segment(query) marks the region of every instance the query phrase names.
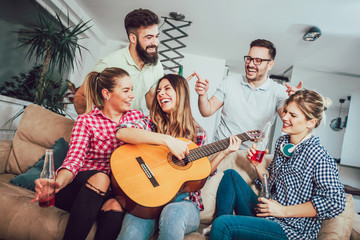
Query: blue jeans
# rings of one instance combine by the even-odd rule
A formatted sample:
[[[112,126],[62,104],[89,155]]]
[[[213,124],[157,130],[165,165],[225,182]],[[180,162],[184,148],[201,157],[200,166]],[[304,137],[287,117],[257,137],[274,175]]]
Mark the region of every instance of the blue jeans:
[[[136,217],[128,213],[125,215],[120,233],[117,240],[148,240],[154,233],[158,225],[159,228],[159,240],[182,240],[186,234],[196,231],[199,227],[200,219],[199,211],[195,205],[189,201],[182,201],[188,195],[187,194],[180,194],[173,203],[166,205],[162,211],[159,219],[144,219]]]
[[[285,234],[280,225],[275,222],[264,218],[256,217],[256,213],[255,209],[258,202],[258,197],[235,170],[230,169],[225,171],[217,192],[217,203],[216,218],[212,225],[210,236],[210,240],[225,240],[238,239],[261,240],[266,239],[270,240],[287,239]],[[232,215],[234,210],[237,215]]]

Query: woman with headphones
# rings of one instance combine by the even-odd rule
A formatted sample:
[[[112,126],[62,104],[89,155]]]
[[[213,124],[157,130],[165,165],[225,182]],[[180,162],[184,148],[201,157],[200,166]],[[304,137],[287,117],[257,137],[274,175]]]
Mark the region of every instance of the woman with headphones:
[[[330,103],[329,99],[321,97],[318,93],[310,90],[300,90],[289,97],[285,102],[281,119],[283,120],[282,132],[286,133],[277,140],[273,159],[269,166],[265,169],[265,161],[259,163],[250,159],[256,151],[256,143],[247,151],[249,161],[254,165],[259,177],[256,182],[261,183],[263,174],[268,174],[269,178],[268,188],[270,193],[270,198],[258,197],[235,170],[226,170],[217,191],[217,204],[216,217],[211,229],[210,240],[223,239],[316,239],[322,220],[335,217],[344,211],[345,205],[345,197],[343,186],[338,177],[338,170],[334,160],[320,143],[320,139],[312,134],[312,130],[318,127],[323,117],[325,110]],[[232,215],[234,210],[237,215]]]

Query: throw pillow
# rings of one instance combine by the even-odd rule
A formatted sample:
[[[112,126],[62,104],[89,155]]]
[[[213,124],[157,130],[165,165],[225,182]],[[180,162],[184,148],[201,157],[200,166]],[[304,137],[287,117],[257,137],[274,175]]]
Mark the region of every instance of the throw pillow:
[[[10,183],[30,190],[35,191],[35,185],[34,181],[41,176],[40,175],[40,174],[42,170],[44,162],[45,154],[31,167],[30,166],[28,171],[22,174],[15,176],[12,180],[11,178]],[[64,138],[61,138],[54,142],[56,143],[52,146],[53,152],[54,164],[54,168],[55,170],[59,168],[62,164],[66,156],[69,146],[67,142],[66,142]]]

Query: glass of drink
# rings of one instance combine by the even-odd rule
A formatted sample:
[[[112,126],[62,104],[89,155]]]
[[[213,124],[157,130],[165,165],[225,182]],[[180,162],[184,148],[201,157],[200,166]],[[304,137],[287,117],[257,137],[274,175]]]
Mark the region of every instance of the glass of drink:
[[[55,174],[54,167],[53,154],[53,150],[51,149],[46,149],[46,151],[43,169],[40,175],[40,180],[42,185],[41,194],[39,197],[39,206],[42,207],[49,207],[54,206],[55,202]]]
[[[259,137],[257,141],[256,142],[257,147],[256,152],[251,158],[252,161],[256,161],[260,163],[261,163],[265,154],[265,150],[266,150],[268,144],[271,127],[271,123],[270,121],[266,123],[265,126],[261,132]]]

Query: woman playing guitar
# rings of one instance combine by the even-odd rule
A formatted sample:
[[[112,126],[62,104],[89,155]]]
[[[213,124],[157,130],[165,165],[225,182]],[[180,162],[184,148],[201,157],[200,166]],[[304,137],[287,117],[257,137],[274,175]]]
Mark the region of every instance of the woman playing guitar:
[[[126,143],[139,144],[151,144],[162,145],[168,147],[172,154],[179,159],[184,159],[189,152],[188,143],[175,138],[187,138],[200,146],[205,143],[205,131],[197,124],[192,115],[190,107],[190,100],[188,83],[183,77],[173,74],[168,74],[159,80],[157,87],[156,99],[154,98],[150,113],[151,119],[146,117],[134,123],[129,123],[121,124],[117,132],[116,137],[120,140]],[[159,219],[145,219],[137,217],[129,213],[126,213],[120,234],[117,239],[149,239],[153,234],[158,226],[159,230],[159,239],[183,239],[185,234],[196,231],[200,222],[199,212],[204,209],[200,191],[192,192],[182,193],[176,197],[175,201],[166,205],[162,210]],[[240,148],[241,140],[234,136],[230,136],[230,144],[228,148],[218,153],[211,162],[211,173],[213,173],[222,159],[230,153],[235,151]]]

